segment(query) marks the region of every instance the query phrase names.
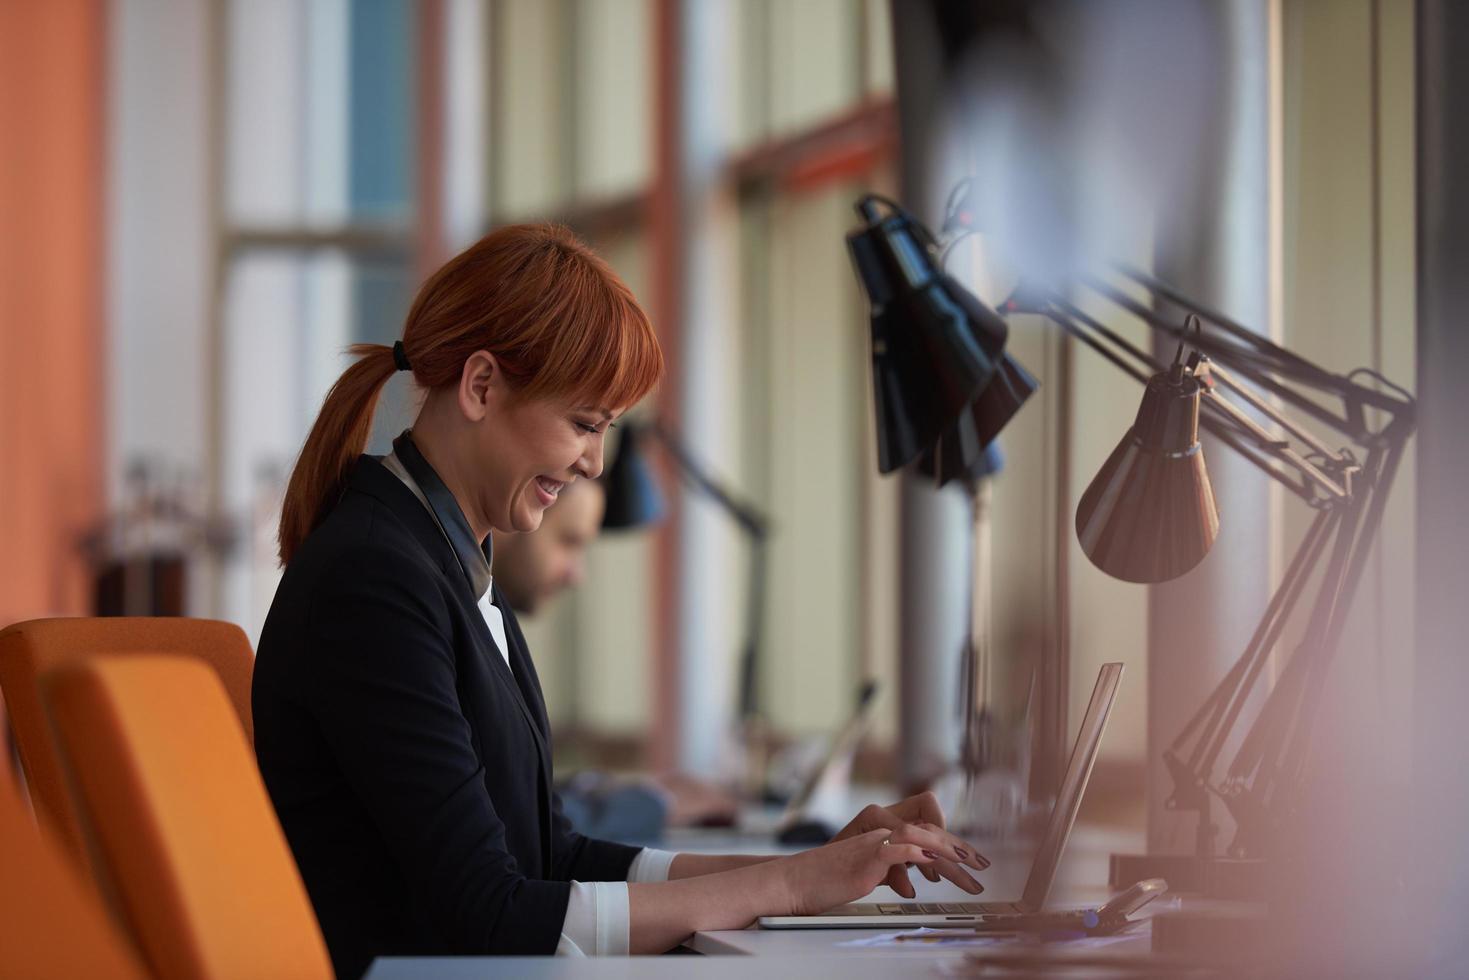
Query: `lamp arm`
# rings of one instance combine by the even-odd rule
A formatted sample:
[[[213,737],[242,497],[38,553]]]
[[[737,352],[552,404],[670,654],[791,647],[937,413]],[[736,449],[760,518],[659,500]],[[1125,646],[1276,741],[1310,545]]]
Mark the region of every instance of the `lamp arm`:
[[[1321,701],[1324,675],[1340,646],[1352,600],[1358,588],[1385,511],[1386,502],[1402,458],[1405,446],[1395,442],[1372,456],[1367,467],[1367,490],[1351,513],[1345,517],[1336,549],[1320,593],[1307,642],[1292,660],[1292,667],[1299,665],[1300,682],[1288,693],[1295,697],[1294,711],[1276,713],[1275,723],[1258,734],[1253,728],[1230,771],[1238,796],[1246,796],[1253,806],[1274,798],[1281,792],[1297,791],[1309,756],[1310,744]],[[1261,728],[1266,720],[1264,711],[1254,727]]]
[[[1313,464],[1303,457],[1286,442],[1276,438],[1237,407],[1221,396],[1217,390],[1206,387],[1205,392],[1208,397],[1206,404],[1212,404],[1238,426],[1254,437],[1261,449],[1275,455],[1301,473],[1306,480],[1333,498],[1344,500],[1350,496],[1349,490],[1333,480]],[[1279,416],[1272,411],[1266,411],[1267,416],[1273,420]],[[1328,458],[1338,459],[1333,453]]]
[[[709,497],[734,520],[741,529],[753,539],[762,540],[768,535],[770,523],[768,516],[749,503],[739,501],[705,470],[680,441],[660,423],[654,423],[648,426],[648,431],[657,438],[671,456],[686,479]]]
[[[1373,408],[1388,414],[1393,420],[1413,415],[1414,401],[1405,393],[1383,393],[1353,380],[1352,376],[1337,376],[1279,347],[1170,289],[1166,295],[1168,301],[1216,326],[1225,327],[1229,341],[1208,332],[1186,335],[1180,327],[1110,283],[1094,278],[1082,279],[1084,285],[1139,319],[1157,333],[1186,343],[1243,377],[1303,415],[1314,419],[1358,443],[1367,443],[1378,435],[1366,426],[1362,408]],[[1292,384],[1342,400],[1342,411],[1336,413],[1296,390]],[[1147,277],[1136,281],[1144,283],[1157,281]]]
[[[1229,678],[1219,688],[1220,692],[1230,691],[1227,709],[1218,716],[1212,730],[1199,741],[1196,753],[1190,762],[1195,772],[1212,773],[1229,735],[1233,731],[1251,691],[1299,601],[1312,571],[1317,565],[1337,518],[1337,511],[1323,508],[1312,522],[1254,635],[1241,663],[1248,661],[1248,668],[1239,677]]]
[[[1322,458],[1334,458],[1338,454],[1304,428],[1297,425],[1290,419],[1236,380],[1234,376],[1218,362],[1210,360],[1210,374],[1238,397],[1249,404],[1273,423],[1279,426],[1296,439],[1306,445]]]
[[[670,456],[685,479],[717,504],[750,539],[750,553],[747,571],[744,638],[739,652],[737,706],[740,717],[748,724],[759,714],[759,646],[762,635],[767,564],[766,546],[771,524],[769,517],[751,504],[739,500],[703,467],[672,432],[659,422],[654,421],[640,428],[658,440]],[[747,737],[755,737],[747,731]]]
[[[1333,499],[1346,495],[1344,489],[1314,465],[1272,435],[1217,393],[1211,392],[1211,397],[1203,401],[1200,425],[1312,506],[1320,506],[1319,490]],[[1044,304],[1036,305],[1031,301],[1022,307],[1006,304],[1007,308],[1044,315],[1128,375],[1145,384],[1151,374],[1165,370],[1166,366],[1063,297],[1047,293]],[[1277,414],[1271,409],[1268,414],[1273,419]]]

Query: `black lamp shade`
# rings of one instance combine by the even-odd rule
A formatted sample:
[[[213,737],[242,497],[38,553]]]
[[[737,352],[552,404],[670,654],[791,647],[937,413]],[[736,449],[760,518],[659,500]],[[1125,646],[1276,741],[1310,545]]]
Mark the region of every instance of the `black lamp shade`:
[[[1040,384],[1010,355],[1002,355],[995,375],[970,406],[946,429],[936,445],[922,454],[917,465],[920,473],[934,480],[941,486],[956,478],[978,480],[998,472],[1002,464],[998,448],[991,452],[995,438]]]
[[[942,438],[938,445],[921,456],[915,468],[920,474],[942,486],[955,479],[960,479],[972,484],[999,473],[1003,469],[1004,455],[997,441],[993,441],[979,449],[973,457],[957,449],[951,450],[952,443]]]
[[[1148,383],[1136,420],[1082,496],[1076,515],[1076,530],[1083,550],[1097,567],[1113,577],[1136,583],[1156,583],[1178,577],[1196,566],[1210,550],[1219,530],[1219,517],[1198,434],[1201,382],[1179,367],[1154,376]]]
[[[942,270],[931,234],[901,209],[880,218],[867,198],[858,207],[869,225],[847,237],[852,258],[871,305],[872,357],[880,472],[888,473],[912,462],[936,445],[945,431],[964,413],[997,374],[1009,330],[1004,321]]]
[[[639,444],[645,433],[634,423],[627,423],[621,426],[623,433],[611,465],[602,478],[606,491],[606,502],[602,525],[607,530],[624,529],[657,522],[663,516],[664,504],[659,487],[640,450]]]

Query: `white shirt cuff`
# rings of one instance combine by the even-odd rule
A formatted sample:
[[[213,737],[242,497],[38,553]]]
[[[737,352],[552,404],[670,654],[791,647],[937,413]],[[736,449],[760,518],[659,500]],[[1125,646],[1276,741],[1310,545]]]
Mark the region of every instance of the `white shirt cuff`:
[[[668,880],[671,864],[678,853],[648,848],[644,848],[634,858],[629,868],[627,881],[631,883],[641,883],[664,882]]]
[[[556,952],[557,956],[609,956],[628,955],[630,946],[630,916],[628,890],[625,882],[597,882],[585,883],[573,881],[566,914]]]

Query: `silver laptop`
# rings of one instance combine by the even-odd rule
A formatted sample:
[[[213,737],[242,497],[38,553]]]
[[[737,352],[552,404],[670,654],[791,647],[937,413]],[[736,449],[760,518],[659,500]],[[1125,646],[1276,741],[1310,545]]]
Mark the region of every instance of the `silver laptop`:
[[[1001,922],[1005,916],[1030,915],[1042,910],[1054,880],[1059,861],[1075,821],[1097,754],[1124,667],[1122,663],[1103,664],[1084,718],[1057,799],[1035,857],[1022,897],[1016,902],[908,902],[847,904],[813,916],[768,916],[758,919],[760,927],[774,929],[814,928],[971,927],[977,922]]]

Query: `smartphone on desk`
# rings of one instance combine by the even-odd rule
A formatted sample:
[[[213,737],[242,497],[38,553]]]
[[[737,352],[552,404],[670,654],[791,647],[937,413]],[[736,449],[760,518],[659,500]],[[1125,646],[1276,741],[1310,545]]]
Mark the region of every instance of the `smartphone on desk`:
[[[1089,909],[1060,910],[1027,914],[1002,913],[981,915],[978,922],[973,928],[978,933],[1040,933],[1062,931],[1074,931],[1091,935],[1111,935],[1124,929],[1134,922],[1127,917],[1167,891],[1166,880],[1154,878],[1140,881],[1099,908]]]
[[[1167,891],[1167,881],[1159,878],[1141,880],[1096,910],[1098,923],[1093,929],[1097,932],[1115,931],[1126,925],[1130,915]]]

